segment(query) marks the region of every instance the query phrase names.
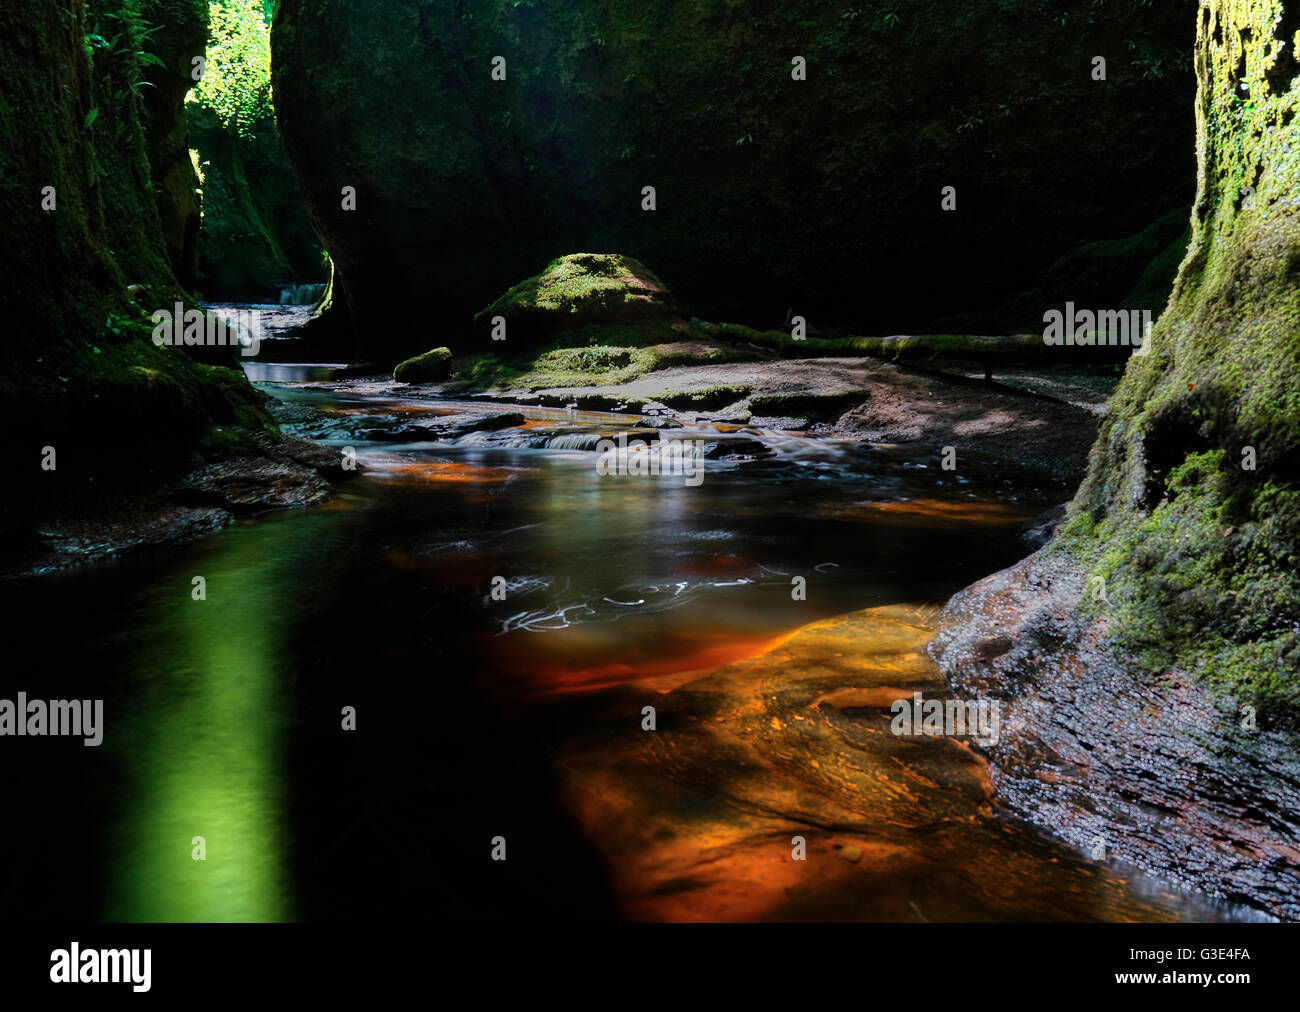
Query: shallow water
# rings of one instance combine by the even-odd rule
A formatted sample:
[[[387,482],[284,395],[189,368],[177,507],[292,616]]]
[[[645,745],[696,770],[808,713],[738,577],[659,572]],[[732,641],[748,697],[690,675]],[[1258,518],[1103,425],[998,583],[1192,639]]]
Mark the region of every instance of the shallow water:
[[[203,542],[0,588],[15,658],[0,695],[105,699],[105,744],[85,749],[78,740],[0,738],[4,767],[23,771],[11,784],[2,907],[6,918],[239,921],[383,916],[547,919],[627,914],[612,885],[607,852],[562,802],[570,772],[554,759],[564,742],[598,732],[611,692],[670,689],[709,669],[762,653],[815,620],[884,604],[939,604],[955,590],[1022,557],[1018,525],[1069,494],[1056,479],[987,462],[963,460],[959,476],[938,469],[938,452],[766,433],[773,459],[709,463],[697,488],[677,477],[599,476],[594,453],[459,443],[376,444],[353,441],[366,472],[323,507],[246,518]],[[376,400],[303,388],[271,388],[291,400],[327,408],[336,415],[447,413],[450,405]],[[635,420],[532,409],[530,425],[609,426]],[[488,862],[489,841],[501,834],[511,842],[508,863]],[[357,731],[339,727],[346,706],[356,707]],[[206,600],[191,599],[195,576],[206,579]],[[791,595],[796,577],[806,580],[806,601]],[[207,860],[191,859],[201,836]]]

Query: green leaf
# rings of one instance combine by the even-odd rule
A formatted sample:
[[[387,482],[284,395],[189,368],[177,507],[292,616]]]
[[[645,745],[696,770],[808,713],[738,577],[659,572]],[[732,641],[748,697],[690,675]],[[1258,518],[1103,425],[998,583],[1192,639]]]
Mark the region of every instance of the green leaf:
[[[155,55],[147,52],[140,53],[140,60],[143,65],[151,65],[166,68],[166,64],[161,59]]]
[[[83,126],[86,127],[90,127],[96,120],[99,114],[98,108],[92,108],[86,115]]]

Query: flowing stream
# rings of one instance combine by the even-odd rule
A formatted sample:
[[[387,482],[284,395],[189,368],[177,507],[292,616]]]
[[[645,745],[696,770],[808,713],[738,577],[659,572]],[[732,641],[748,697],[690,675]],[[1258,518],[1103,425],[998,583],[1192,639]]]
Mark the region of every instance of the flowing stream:
[[[866,608],[939,605],[957,589],[1024,556],[1019,525],[1069,495],[1057,478],[970,459],[954,474],[940,469],[938,448],[876,446],[778,433],[743,434],[765,448],[759,459],[708,460],[697,486],[678,476],[601,476],[578,435],[632,426],[637,419],[530,409],[525,425],[444,442],[358,440],[351,418],[408,419],[495,408],[373,397],[291,383],[312,375],[268,365],[266,389],[294,403],[324,410],[327,443],[355,446],[365,473],[320,507],[245,517],[209,539],[3,588],[3,602],[18,640],[14,655],[41,659],[23,671],[29,696],[105,699],[103,747],[58,738],[24,742],[24,773],[8,785],[4,904],[44,919],[275,921],[379,916],[536,919],[629,916],[629,904],[611,869],[618,848],[568,802],[573,771],[557,758],[573,739],[598,743],[623,699],[667,692],[721,666],[764,655],[809,623]],[[1164,894],[1164,917],[1229,916],[1222,909]],[[1079,858],[1035,836],[1035,846],[1063,878],[1075,873]],[[1160,889],[1120,872],[1119,892],[1155,896]],[[489,861],[490,840],[508,839],[510,860]],[[672,435],[717,439],[719,429],[702,425]],[[206,601],[191,598],[194,576],[206,579]],[[356,707],[356,731],[342,729],[344,707]],[[981,917],[978,896],[956,914]]]

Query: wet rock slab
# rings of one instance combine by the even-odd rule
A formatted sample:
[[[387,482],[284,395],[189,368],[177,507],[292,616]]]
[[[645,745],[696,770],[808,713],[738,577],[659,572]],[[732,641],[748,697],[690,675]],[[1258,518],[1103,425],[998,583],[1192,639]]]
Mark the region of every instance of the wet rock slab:
[[[294,462],[237,458],[232,460],[211,464],[189,475],[175,491],[174,500],[185,505],[215,506],[234,512],[243,512],[311,505],[324,500],[329,494],[331,485],[314,470]]]
[[[890,732],[891,702],[918,692],[937,697],[947,694],[943,679],[926,654],[934,612],[887,606],[808,625],[771,652],[711,672],[661,694],[633,685],[603,696],[606,731],[568,740],[558,759],[570,807],[610,864],[615,890],[626,916],[647,920],[1166,920],[1214,914],[1173,896],[1137,890],[1109,869],[997,815],[987,763],[967,742],[951,736],[899,737]],[[643,705],[657,710],[657,731],[641,731]],[[806,840],[807,861],[792,859],[794,836]]]
[[[232,523],[236,515],[319,504],[331,495],[333,483],[356,476],[362,465],[346,470],[339,450],[288,434],[276,440],[265,435],[255,440],[259,451],[210,463],[177,480],[158,479],[135,488],[100,493],[92,486],[68,498],[33,527],[12,518],[0,523],[5,538],[0,548],[0,578],[16,578],[62,570],[150,548],[196,540]]]
[[[986,695],[1004,700],[1002,736],[990,753],[997,795],[1008,807],[1082,849],[1104,848],[1108,857],[1189,887],[1284,918],[1300,920],[1300,748],[1292,735],[1243,728],[1242,711],[1229,700],[1215,698],[1186,673],[1171,670],[1156,678],[1143,676],[1106,642],[1106,621],[1083,621],[1075,610],[1086,588],[1067,555],[1043,550],[1013,568],[986,578],[951,599],[931,651],[950,682],[963,695]]]
[[[189,542],[219,530],[234,518],[230,513],[220,508],[191,508],[169,501],[155,489],[145,493],[126,494],[96,498],[84,508],[49,517],[36,529],[20,532],[6,532],[6,544],[0,554],[0,578],[15,578],[59,571],[151,547]]]

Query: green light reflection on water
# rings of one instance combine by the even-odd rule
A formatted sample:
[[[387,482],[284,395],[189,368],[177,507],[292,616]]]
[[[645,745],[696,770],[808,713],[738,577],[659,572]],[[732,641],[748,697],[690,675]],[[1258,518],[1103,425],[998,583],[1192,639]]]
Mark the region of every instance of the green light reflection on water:
[[[157,619],[141,647],[142,664],[138,716],[124,728],[122,750],[131,780],[119,826],[120,841],[107,900],[106,919],[117,921],[256,922],[293,920],[292,884],[287,863],[288,796],[285,781],[285,640],[293,602],[286,595],[304,555],[318,549],[342,513],[316,510],[261,518],[224,533],[185,564],[164,575],[150,591],[149,610]],[[193,601],[190,593],[193,574],[206,578],[206,601]],[[207,860],[193,860],[194,836],[204,837]]]

